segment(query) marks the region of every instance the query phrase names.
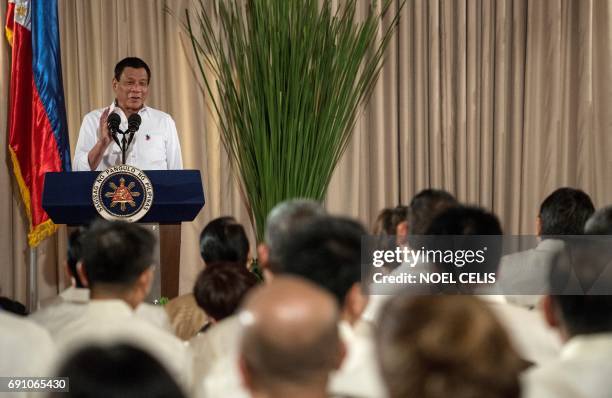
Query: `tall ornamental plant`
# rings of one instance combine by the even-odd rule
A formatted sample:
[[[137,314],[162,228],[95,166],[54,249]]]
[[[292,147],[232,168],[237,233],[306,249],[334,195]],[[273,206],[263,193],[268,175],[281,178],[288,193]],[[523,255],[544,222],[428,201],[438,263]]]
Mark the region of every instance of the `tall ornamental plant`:
[[[266,215],[278,202],[297,197],[323,200],[333,172],[350,140],[359,109],[369,99],[384,61],[384,53],[399,18],[399,10],[395,10],[388,27],[381,29],[382,18],[390,11],[391,0],[384,1],[378,11],[375,2],[369,3],[369,14],[360,20],[356,15],[356,4],[367,0],[341,0],[336,8],[329,0],[221,0],[207,8],[204,0],[200,0],[194,16],[186,11],[186,29],[190,37],[201,74],[218,120],[221,138],[241,187],[258,241],[263,241]]]

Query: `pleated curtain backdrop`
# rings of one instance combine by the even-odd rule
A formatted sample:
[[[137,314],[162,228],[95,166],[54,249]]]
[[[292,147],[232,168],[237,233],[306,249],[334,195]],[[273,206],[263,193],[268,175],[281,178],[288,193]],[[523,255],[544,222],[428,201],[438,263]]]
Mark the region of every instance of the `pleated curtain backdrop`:
[[[353,216],[369,226],[381,208],[408,202],[415,193],[426,187],[445,188],[462,201],[491,209],[499,215],[506,233],[532,233],[540,201],[558,186],[573,186],[586,190],[598,206],[612,203],[609,136],[612,126],[612,48],[611,5],[609,0],[406,0],[398,29],[390,44],[382,73],[371,100],[357,121],[353,139],[330,184],[325,206],[333,213]],[[63,73],[72,151],[83,115],[93,109],[109,105],[113,98],[111,83],[114,63],[128,55],[143,57],[153,69],[148,104],[171,114],[177,123],[186,168],[201,169],[207,198],[206,207],[193,223],[183,223],[180,290],[189,291],[201,266],[197,237],[208,220],[221,215],[234,215],[249,228],[250,221],[221,144],[209,104],[202,93],[189,42],[179,26],[186,8],[194,6],[189,0],[59,0]],[[0,172],[0,253],[0,294],[25,301],[27,250],[24,219],[3,150],[4,169]],[[66,242],[64,229],[39,247],[39,291],[42,299],[53,296],[66,285],[62,267]],[[0,134],[6,143],[7,95],[0,96]],[[9,46],[2,40],[0,70],[5,77],[10,67]],[[0,90],[8,94],[8,80],[0,79]],[[368,2],[361,2],[359,13],[368,13]],[[176,14],[176,18],[163,11],[165,4]]]

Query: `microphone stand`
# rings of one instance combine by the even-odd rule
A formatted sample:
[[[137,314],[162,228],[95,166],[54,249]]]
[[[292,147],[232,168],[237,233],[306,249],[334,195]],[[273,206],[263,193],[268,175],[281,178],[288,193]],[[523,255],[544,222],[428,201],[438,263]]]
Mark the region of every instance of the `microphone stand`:
[[[134,132],[129,130],[123,131],[117,127],[115,131],[114,129],[111,133],[113,139],[117,144],[120,148],[122,153],[122,165],[126,165],[126,155],[128,147],[131,142],[133,138]],[[122,136],[121,143],[116,134],[121,134]],[[126,140],[126,134],[130,133],[130,138]]]

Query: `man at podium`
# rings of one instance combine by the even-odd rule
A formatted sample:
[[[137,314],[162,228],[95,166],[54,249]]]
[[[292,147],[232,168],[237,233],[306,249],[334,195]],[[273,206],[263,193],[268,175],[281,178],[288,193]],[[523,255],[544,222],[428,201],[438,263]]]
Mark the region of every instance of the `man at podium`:
[[[170,115],[145,105],[150,81],[150,68],[141,58],[129,57],[119,61],[115,67],[112,85],[116,97],[114,102],[108,107],[91,111],[84,117],[76,146],[73,167],[75,171],[103,170],[121,164],[125,155],[125,164],[131,165],[143,170],[159,170],[182,169],[182,159],[179,139],[174,121]],[[124,155],[121,148],[121,143],[124,137],[127,149]]]

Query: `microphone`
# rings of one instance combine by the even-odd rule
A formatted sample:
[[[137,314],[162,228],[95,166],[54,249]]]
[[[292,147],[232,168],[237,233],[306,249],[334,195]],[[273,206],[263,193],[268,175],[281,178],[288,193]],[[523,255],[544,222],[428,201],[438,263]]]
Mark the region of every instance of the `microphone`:
[[[110,130],[110,131],[115,133],[119,130],[119,126],[121,122],[121,118],[120,117],[117,113],[114,112],[109,115],[108,116],[107,121],[107,125]]]
[[[119,127],[121,120],[120,116],[116,113],[114,112],[107,116],[107,125],[111,133],[111,136],[115,142],[120,148],[122,146],[121,145],[117,136],[117,133],[120,132]]]
[[[133,114],[129,116],[128,121],[128,131],[126,131],[130,133],[129,139],[127,145],[129,146],[133,140],[134,134],[138,130],[140,125],[142,121],[141,116],[137,114]]]
[[[142,120],[139,114],[132,114],[128,119],[128,131],[134,133],[138,130]]]

